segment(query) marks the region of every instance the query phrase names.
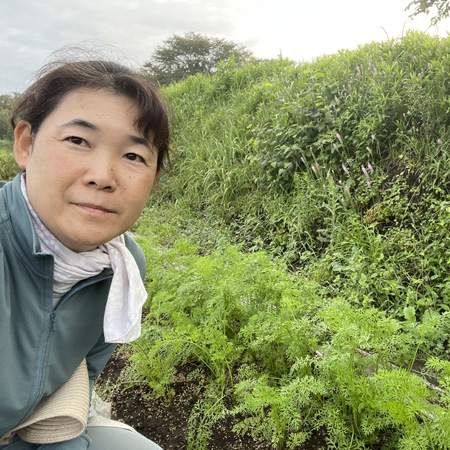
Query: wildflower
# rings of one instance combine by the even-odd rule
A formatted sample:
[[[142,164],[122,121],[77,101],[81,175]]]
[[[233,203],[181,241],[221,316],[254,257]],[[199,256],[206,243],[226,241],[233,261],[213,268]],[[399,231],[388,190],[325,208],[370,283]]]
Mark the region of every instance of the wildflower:
[[[442,143],[444,142],[440,139],[438,139],[437,143],[440,145],[444,144]]]
[[[338,149],[335,143],[333,143],[333,148],[334,146],[335,150],[339,150]]]
[[[367,184],[369,188],[371,185],[370,181],[371,180],[367,179]]]
[[[311,168],[312,169],[314,173],[316,173],[316,169],[314,165],[312,165]]]
[[[364,166],[361,166],[363,174],[368,178],[369,178],[368,172],[367,171]]]
[[[306,166],[306,164],[305,160],[302,155],[301,160]]]
[[[342,183],[342,180],[338,180],[338,182],[341,186]]]
[[[342,167],[345,173],[349,174],[349,170],[347,169],[345,165],[342,164]]]
[[[343,144],[343,141],[339,133],[336,133],[336,136],[340,143]]]
[[[370,154],[371,152],[371,150],[367,145],[366,149]]]
[[[368,164],[368,168],[373,174],[374,170],[373,167],[371,165],[369,161]]]
[[[375,140],[375,137],[373,133],[371,136],[372,141],[373,140]]]

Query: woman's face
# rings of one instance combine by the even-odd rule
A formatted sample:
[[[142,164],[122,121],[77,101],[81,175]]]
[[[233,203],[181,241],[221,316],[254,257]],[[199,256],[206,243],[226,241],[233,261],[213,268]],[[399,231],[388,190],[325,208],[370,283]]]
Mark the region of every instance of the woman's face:
[[[123,96],[106,91],[79,90],[69,93],[43,122],[38,132],[32,136],[30,124],[21,121],[16,127],[14,149],[16,160],[20,167],[26,170],[26,184],[30,203],[46,227],[66,246],[76,252],[89,251],[123,233],[137,220],[153,187],[157,172],[157,149],[141,135],[134,125],[137,110],[133,102]]]

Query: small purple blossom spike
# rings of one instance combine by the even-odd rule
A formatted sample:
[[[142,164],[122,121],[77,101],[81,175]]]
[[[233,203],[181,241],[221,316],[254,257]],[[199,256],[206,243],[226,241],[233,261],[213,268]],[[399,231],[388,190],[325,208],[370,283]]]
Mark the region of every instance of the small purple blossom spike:
[[[369,178],[369,175],[367,171],[364,166],[361,166],[362,171],[364,175],[368,178]]]
[[[347,169],[345,165],[342,164],[342,167],[345,173],[349,174],[349,170]]]
[[[340,143],[343,144],[343,142],[342,138],[339,133],[336,133],[336,136]]]
[[[374,170],[373,167],[371,165],[369,161],[368,164],[368,168],[373,174]]]

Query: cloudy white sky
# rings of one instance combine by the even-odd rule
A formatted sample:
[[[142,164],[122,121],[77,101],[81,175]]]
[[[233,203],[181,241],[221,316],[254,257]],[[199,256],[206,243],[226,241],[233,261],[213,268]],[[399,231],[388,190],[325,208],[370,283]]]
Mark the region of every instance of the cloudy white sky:
[[[116,47],[139,66],[149,58],[153,50],[167,37],[190,31],[227,39],[243,44],[259,57],[276,58],[279,54],[297,61],[307,61],[324,54],[334,53],[341,49],[355,49],[359,44],[399,37],[408,29],[426,31],[430,22],[430,16],[422,16],[411,20],[404,10],[410,0],[76,0],[0,0],[0,94],[23,91],[35,71],[47,61],[50,53],[64,46],[89,41],[96,44],[104,43]],[[446,36],[450,28],[450,20],[445,20],[436,28],[429,29],[428,33]]]

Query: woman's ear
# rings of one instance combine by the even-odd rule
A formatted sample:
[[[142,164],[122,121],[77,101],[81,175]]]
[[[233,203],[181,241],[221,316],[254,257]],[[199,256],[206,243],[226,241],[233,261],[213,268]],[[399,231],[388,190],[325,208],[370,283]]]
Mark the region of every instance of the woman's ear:
[[[15,140],[13,149],[16,162],[21,169],[26,169],[26,165],[29,158],[32,152],[32,147],[33,139],[31,131],[31,126],[28,122],[24,121],[20,121],[16,126],[14,132],[14,136]]]
[[[163,168],[162,168],[158,169],[158,170],[155,175],[155,180],[157,180],[160,176],[163,170]]]

